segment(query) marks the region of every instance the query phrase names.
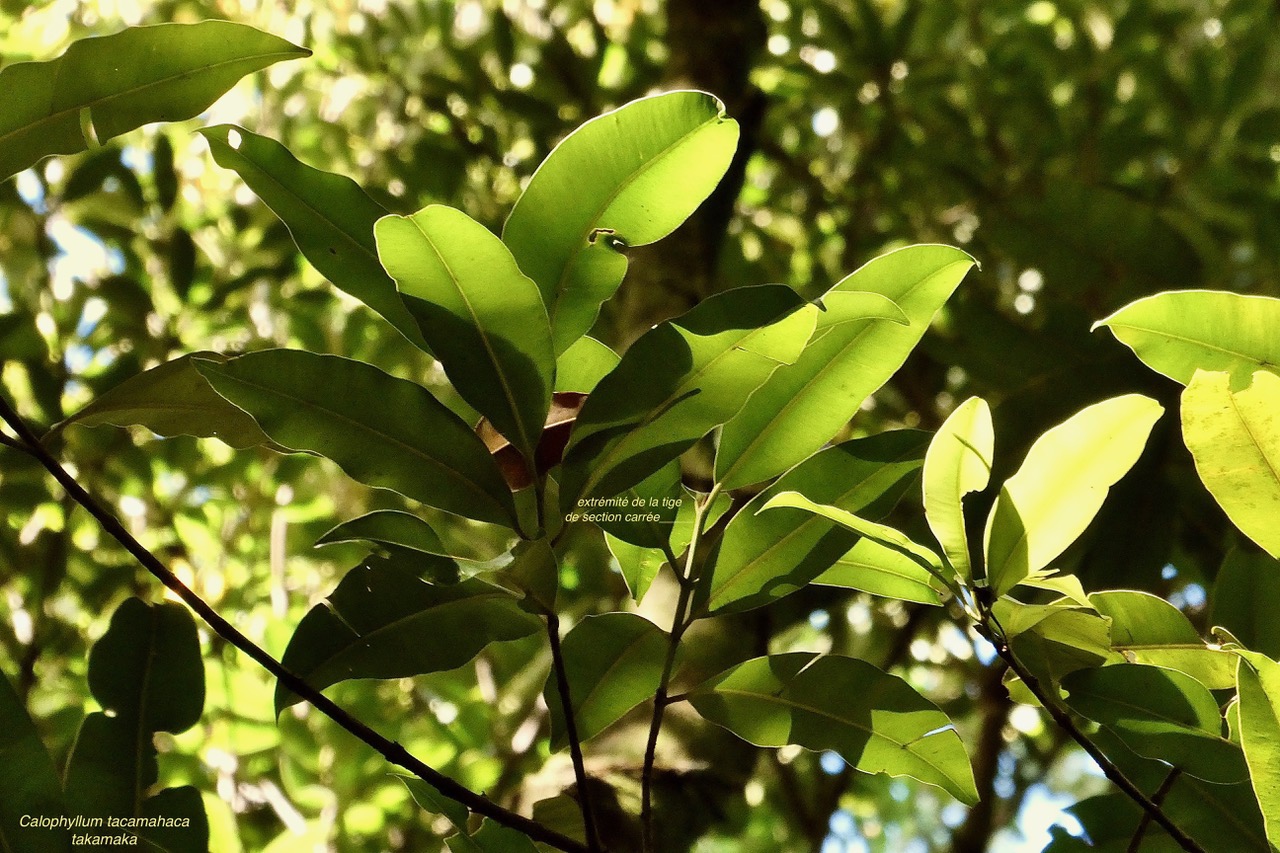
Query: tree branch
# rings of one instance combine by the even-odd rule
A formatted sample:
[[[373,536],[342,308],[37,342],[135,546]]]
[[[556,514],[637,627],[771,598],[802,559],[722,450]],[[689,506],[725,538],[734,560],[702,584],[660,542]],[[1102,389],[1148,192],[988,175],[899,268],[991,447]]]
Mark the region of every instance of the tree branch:
[[[1163,801],[1181,774],[1181,768],[1173,767],[1151,798],[1152,802],[1157,805],[1162,805]],[[1141,847],[1142,841],[1153,817],[1150,813],[1144,812],[1127,848],[1127,853],[1137,853]]]
[[[666,707],[672,703],[669,691],[676,656],[682,636],[691,623],[688,612],[696,584],[693,577],[693,565],[707,510],[720,492],[717,484],[695,508],[691,538],[687,547],[685,565],[682,572],[673,565],[680,582],[680,591],[676,605],[665,659],[658,689],[654,698],[654,705],[642,767],[641,780],[641,797],[642,849],[647,853],[654,850],[652,792],[657,743]]]
[[[559,634],[559,620],[556,612],[548,611],[547,616],[547,630],[552,656],[554,677],[563,710],[570,751],[578,792],[578,801],[584,824],[588,848],[594,852],[601,850],[598,832],[590,800],[589,788],[581,742],[573,709],[569,684]]]
[[[1079,727],[1066,711],[1052,698],[1034,675],[1017,660],[1002,635],[991,639],[989,626],[983,625],[982,629],[988,633],[998,654],[1021,679],[1026,687],[1048,712],[1056,724],[1061,728],[1096,762],[1107,778],[1142,808],[1147,816],[1163,827],[1180,847],[1189,853],[1207,853],[1200,845],[1175,824],[1156,802],[1146,796],[1105,754]],[[989,612],[984,608],[983,617],[990,618]]]
[[[282,664],[222,617],[133,536],[114,515],[99,504],[40,443],[39,439],[5,398],[0,394],[0,418],[12,428],[23,445],[22,449],[39,461],[74,501],[86,509],[110,535],[144,567],[202,618],[214,632],[251,657],[290,690],[391,762],[408,770],[437,789],[441,794],[464,805],[472,811],[568,853],[591,853],[588,847],[537,822],[504,808],[481,794],[474,792],[416,758],[401,745],[383,736],[339,706]]]

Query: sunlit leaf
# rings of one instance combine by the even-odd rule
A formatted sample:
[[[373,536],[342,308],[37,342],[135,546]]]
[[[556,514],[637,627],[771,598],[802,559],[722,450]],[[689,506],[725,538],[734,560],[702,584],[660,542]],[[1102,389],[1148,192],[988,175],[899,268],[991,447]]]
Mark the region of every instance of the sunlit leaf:
[[[923,475],[924,507],[927,520],[944,553],[962,581],[970,580],[972,574],[962,501],[964,495],[985,489],[989,481],[994,448],[994,431],[989,408],[985,400],[973,396],[956,408],[939,429],[931,443],[925,460]]]
[[[1267,837],[1273,847],[1280,847],[1280,664],[1258,653],[1242,653],[1238,667],[1240,728],[1241,741],[1248,764],[1252,785],[1264,817]]]
[[[642,702],[653,697],[660,683],[668,642],[668,635],[647,619],[632,613],[614,612],[585,618],[573,628],[563,640],[562,647],[573,712],[579,738],[585,741],[595,736]],[[544,691],[544,697],[550,710],[553,748],[563,748],[568,742],[564,708],[552,673]]]
[[[393,377],[370,365],[344,358],[292,350],[267,350],[238,357],[222,364],[201,360],[195,363],[219,394],[252,414],[262,428],[278,443],[293,450],[317,453],[333,460],[355,479],[467,517],[500,524],[514,524],[515,511],[511,493],[486,448],[470,428],[419,385]]]
[[[129,28],[110,36],[75,40],[62,55],[50,61],[14,63],[0,71],[0,91],[7,93],[0,112],[0,180],[32,166],[45,156],[81,152],[149,122],[186,120],[203,111],[242,77],[279,61],[307,56],[311,51],[243,24],[220,20],[208,20],[193,24],[167,24]]]
[[[546,313],[537,286],[521,272],[510,252],[496,236],[460,210],[432,204],[411,216],[386,216],[375,225],[378,254],[388,273],[394,278],[408,310],[460,396],[484,415],[527,459],[531,461],[550,405],[555,365]]]
[[[775,372],[754,396],[752,404],[724,426],[717,453],[716,476],[728,489],[766,480],[805,459],[833,437],[857,412],[865,399],[894,374],[924,334],[936,312],[975,263],[965,252],[946,246],[912,246],[876,258],[837,284],[826,298],[845,292],[869,292],[888,298],[907,316],[909,326],[877,317],[843,323],[834,311],[820,314],[813,339],[794,363]]]
[[[585,336],[578,339],[558,357],[555,385],[555,392],[577,392],[587,394],[591,392],[603,377],[616,367],[620,357],[604,344],[590,337]]]
[[[602,303],[614,293],[626,273],[627,259],[621,250],[658,241],[682,223],[712,191],[728,167],[738,144],[738,124],[725,116],[721,101],[704,92],[676,91],[641,99],[586,122],[560,142],[536,171],[507,220],[501,235],[525,273],[537,282],[550,316],[556,353],[562,353],[592,326]]]
[[[830,567],[810,582],[816,585],[859,590],[884,597],[925,604],[942,605],[941,585],[934,576],[915,561],[899,552],[867,538],[862,538]]]
[[[745,610],[766,604],[802,588],[832,566],[855,545],[857,535],[820,516],[791,508],[758,512],[769,499],[786,491],[796,491],[822,503],[875,518],[883,515],[901,495],[908,477],[920,469],[929,435],[913,430],[899,430],[845,442],[817,453],[746,504],[728,523],[711,567],[706,608],[708,612]]]
[[[1002,595],[1032,573],[1044,568],[1084,531],[1097,513],[1111,488],[1136,461],[1156,420],[1165,411],[1155,400],[1132,393],[1092,405],[1042,435],[1031,448],[1018,472],[1005,482],[988,518],[985,537],[986,573],[995,595]]]
[[[939,787],[969,805],[979,800],[967,752],[948,717],[901,679],[860,660],[843,656],[790,653],[756,658],[740,664],[695,689],[688,698],[700,715],[758,746],[777,747],[793,744],[812,750],[834,750],[859,771],[909,777]]]
[[[378,313],[415,345],[427,347],[419,330],[397,293],[395,284],[379,262],[374,236],[374,224],[388,212],[348,177],[316,169],[297,160],[283,145],[271,139],[228,124],[201,130],[218,165],[233,170],[287,226],[299,250],[316,269],[338,287]]]
[[[1233,523],[1273,557],[1280,559],[1280,452],[1280,375],[1260,370],[1252,374],[1252,385],[1236,390],[1228,373],[1197,371],[1182,394],[1182,426],[1184,440],[1193,457],[1200,478]]]
[[[425,582],[402,561],[371,558],[347,574],[325,603],[312,608],[299,624],[284,653],[283,664],[318,690],[348,679],[392,679],[448,670],[466,663],[492,642],[517,639],[541,629],[541,620],[521,609],[517,600],[506,592],[475,580],[440,586]],[[282,684],[276,684],[276,713],[301,700]]]
[[[1271,297],[1247,295],[1224,291],[1188,290],[1158,293],[1133,302],[1094,325],[1107,327],[1150,368],[1185,385],[1190,383],[1197,370],[1233,373],[1241,370],[1247,375],[1259,368],[1280,374],[1280,337],[1275,333],[1280,326],[1280,300]]]
[[[612,496],[643,480],[742,409],[747,400],[778,366],[794,360],[810,337],[818,310],[783,285],[735,288],[709,298],[684,315],[657,326],[634,343],[614,370],[591,393],[578,419],[566,458],[561,486],[563,502],[579,497]]]

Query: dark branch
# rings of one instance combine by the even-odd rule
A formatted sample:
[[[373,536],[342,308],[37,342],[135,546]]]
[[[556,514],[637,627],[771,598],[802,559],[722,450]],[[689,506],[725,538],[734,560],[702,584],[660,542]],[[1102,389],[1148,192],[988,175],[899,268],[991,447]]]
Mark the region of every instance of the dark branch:
[[[592,807],[581,742],[571,700],[570,688],[560,641],[558,616],[553,612],[547,612],[547,631],[552,655],[554,676],[563,711],[570,751],[578,792],[578,801],[583,819],[588,846],[591,851],[600,851],[599,837]]]
[[[38,460],[76,503],[84,507],[112,537],[144,567],[202,618],[214,632],[251,657],[294,693],[393,763],[408,770],[437,789],[443,795],[464,805],[472,811],[568,853],[592,853],[585,845],[530,819],[504,808],[486,797],[471,790],[422,762],[398,743],[390,740],[350,714],[287,668],[222,617],[133,536],[112,513],[102,507],[62,466],[43,446],[18,413],[0,395],[0,419],[9,424],[23,444],[23,450]]]
[[[1161,806],[1165,798],[1182,772],[1180,768],[1173,767],[1151,798],[1151,802]],[[1141,846],[1143,839],[1152,819],[1151,813],[1144,812],[1127,848],[1127,853],[1137,853]]]

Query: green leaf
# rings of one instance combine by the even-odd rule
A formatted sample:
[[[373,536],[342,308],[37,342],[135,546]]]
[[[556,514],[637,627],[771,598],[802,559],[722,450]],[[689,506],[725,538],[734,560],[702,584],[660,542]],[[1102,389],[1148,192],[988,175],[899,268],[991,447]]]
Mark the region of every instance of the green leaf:
[[[1280,559],[1280,444],[1280,376],[1263,371],[1253,372],[1251,386],[1235,391],[1228,373],[1197,371],[1183,392],[1181,414],[1184,440],[1193,457],[1200,478],[1233,523],[1274,558]]]
[[[668,643],[668,635],[647,619],[632,613],[614,612],[584,618],[564,638],[562,647],[573,713],[580,739],[585,742],[618,720],[642,702],[654,696],[660,684]],[[550,710],[553,749],[560,749],[569,744],[565,716],[553,673],[544,690],[544,697]]]
[[[668,562],[665,552],[659,548],[636,545],[616,537],[605,530],[605,543],[616,562],[633,600],[639,605],[664,564]]]
[[[0,849],[14,853],[43,853],[70,848],[71,836],[66,829],[23,827],[20,821],[24,815],[38,815],[56,818],[67,814],[61,783],[55,766],[21,700],[6,676],[0,672],[0,792]]]
[[[397,292],[395,283],[380,264],[374,237],[374,224],[388,212],[350,178],[316,169],[300,162],[281,143],[230,124],[199,130],[206,139],[215,161],[224,168],[232,169],[287,226],[299,250],[316,269],[337,287],[359,300],[380,315],[417,347],[427,349],[424,339]]]
[[[869,395],[885,383],[897,370],[927,330],[936,311],[946,301],[975,262],[968,254],[948,246],[911,246],[874,259],[837,284],[823,301],[830,301],[838,292],[870,292],[888,298],[904,313],[910,324],[905,326],[877,318],[845,322],[832,311],[820,315],[813,339],[794,363],[777,370],[753,397],[752,404],[727,423],[721,435],[716,462],[716,476],[727,490],[770,479],[811,455],[848,423]]]
[[[797,492],[783,492],[773,497],[762,507],[761,511],[784,507],[799,509],[816,514],[852,531],[912,560],[936,577],[941,577],[943,570],[940,558],[929,549],[915,542],[895,528],[865,519],[840,508],[814,502]]]
[[[518,639],[541,629],[541,620],[523,610],[510,594],[474,579],[450,585],[435,585],[425,582],[402,561],[370,558],[347,574],[325,603],[312,608],[299,624],[284,653],[283,664],[318,690],[347,679],[386,679],[407,677],[452,669],[472,660],[490,642]],[[275,697],[276,713],[301,700],[278,682]]]
[[[783,285],[736,288],[713,296],[683,315],[659,325],[637,340],[588,398],[578,418],[565,461],[560,493],[566,506],[574,505],[573,498],[612,496],[640,482],[679,455],[714,428],[734,416],[775,369],[797,357],[812,333],[818,310]]]
[[[546,312],[536,284],[522,274],[510,252],[494,234],[459,210],[432,204],[411,216],[386,216],[375,225],[377,248],[382,264],[395,281],[411,315],[460,396],[490,420],[491,424],[531,461],[550,405],[555,364]]]
[[[931,443],[924,462],[923,485],[925,514],[930,528],[962,582],[969,582],[972,572],[962,501],[965,494],[985,490],[989,481],[994,449],[994,431],[988,404],[981,398],[971,397],[955,409],[939,429]]]
[[[310,56],[310,51],[245,25],[218,19],[192,24],[167,24],[130,28],[113,35],[76,41],[59,57],[50,61],[14,63],[0,71],[0,90],[7,93],[0,115],[0,181],[33,165],[47,155],[81,152],[149,122],[186,120],[201,112],[244,76],[282,60]]]
[[[216,393],[196,367],[195,359],[222,364],[227,356],[210,352],[196,352],[161,364],[127,380],[100,395],[75,414],[53,427],[49,434],[55,434],[75,424],[92,427],[107,424],[118,426],[140,425],[163,437],[182,435],[217,438],[237,449],[263,445],[283,450],[266,435],[251,416]]]
[[[1097,513],[1111,488],[1139,458],[1153,424],[1165,410],[1155,401],[1141,395],[1131,394],[1093,404],[1042,435],[1032,446],[1018,472],[1005,482],[989,516],[985,533],[986,573],[995,595],[1003,595],[1026,577],[1044,568],[1084,531]]]
[[[316,546],[355,541],[364,541],[397,546],[427,554],[451,556],[432,527],[425,520],[406,512],[381,509],[345,522],[334,527],[317,540]]]
[[[721,101],[703,92],[677,91],[644,98],[588,121],[561,141],[536,171],[508,218],[501,235],[521,267],[538,285],[550,315],[556,354],[562,353],[592,326],[602,304],[616,291],[627,269],[627,259],[620,249],[656,242],[679,226],[715,188],[732,160],[738,140],[738,124],[725,116]]]
[[[594,389],[601,379],[616,367],[620,360],[619,356],[609,347],[593,338],[585,336],[578,339],[558,358],[555,385],[555,392],[575,392],[589,394]]]
[[[799,510],[779,509],[764,513],[757,512],[773,496],[786,491],[798,491],[814,500],[852,512],[878,517],[891,508],[905,488],[905,479],[920,468],[928,436],[920,431],[900,430],[848,441],[821,451],[779,479],[774,485],[752,499],[728,523],[711,569],[706,608],[708,612],[745,610],[763,605],[798,590],[831,567],[854,546],[858,536],[819,516]]]
[[[1187,290],[1159,293],[1133,302],[1095,325],[1107,327],[1150,368],[1185,385],[1191,382],[1196,370],[1251,373],[1259,368],[1274,372],[1280,372],[1280,304],[1279,299],[1223,291]]]
[[[252,414],[268,435],[285,447],[329,457],[353,478],[375,487],[390,489],[422,503],[481,521],[510,525],[517,518],[511,493],[484,444],[468,426],[419,385],[393,377],[368,364],[344,358],[292,350],[267,350],[238,357],[221,364],[200,359],[195,365],[219,394]]]
[[[862,538],[830,567],[810,582],[816,585],[858,590],[884,597],[930,605],[942,605],[940,582],[914,560],[893,549],[867,538]]]
[[[756,658],[728,670],[692,691],[689,700],[700,715],[758,746],[777,747],[794,744],[812,750],[833,750],[861,772],[907,776],[941,788],[967,804],[977,803],[978,797],[966,749],[947,716],[902,680],[860,660],[844,656],[789,653]]]
[[[1249,768],[1252,785],[1264,818],[1267,838],[1273,847],[1280,848],[1280,665],[1258,653],[1241,653],[1238,668],[1240,728],[1241,741]]]
[[[1113,730],[1130,749],[1145,757],[1164,761],[1198,778],[1217,783],[1242,782],[1247,776],[1243,754],[1238,746],[1222,735],[1223,719],[1216,700],[1207,688],[1197,680],[1177,671],[1153,666],[1121,664],[1073,672],[1063,679],[1062,686],[1068,691],[1067,704],[1078,713]]]
[[[1111,590],[1092,594],[1088,598],[1100,614],[1111,619],[1111,647],[1128,661],[1175,669],[1196,679],[1212,690],[1232,688],[1234,684],[1235,661],[1232,653],[1211,647],[1205,643],[1187,617],[1169,602],[1148,593],[1128,590]]]
[[[1231,549],[1219,569],[1211,597],[1212,609],[1208,624],[1226,628],[1248,649],[1275,658],[1280,657],[1280,561],[1263,554]]]
[[[208,853],[210,846],[210,834],[209,823],[201,793],[196,787],[186,785],[163,790],[145,800],[143,804],[141,818],[165,818],[170,825],[150,826],[138,830],[138,834],[145,840],[140,846],[147,849],[172,853]]]

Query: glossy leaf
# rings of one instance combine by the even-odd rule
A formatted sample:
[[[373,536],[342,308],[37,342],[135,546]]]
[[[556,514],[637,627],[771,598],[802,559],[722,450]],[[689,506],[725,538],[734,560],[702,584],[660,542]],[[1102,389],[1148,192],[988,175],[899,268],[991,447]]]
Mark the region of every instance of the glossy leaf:
[[[601,379],[616,367],[620,360],[619,356],[609,347],[593,338],[585,336],[576,341],[558,357],[555,385],[555,392],[575,392],[588,394],[594,389]]]
[[[797,492],[783,492],[774,496],[762,507],[761,511],[787,507],[799,509],[816,514],[852,531],[912,560],[936,577],[941,577],[943,570],[941,560],[935,553],[890,526],[868,520],[840,508],[814,502]]]
[[[1127,590],[1112,590],[1089,595],[1090,600],[1099,613],[1111,620],[1111,647],[1131,662],[1155,665],[1177,670],[1193,677],[1212,690],[1234,687],[1235,660],[1232,653],[1209,647],[1185,615],[1170,603],[1149,593]]]
[[[1219,569],[1211,597],[1212,608],[1208,624],[1227,628],[1247,649],[1265,654],[1273,659],[1280,658],[1280,561],[1263,554],[1233,549],[1224,560]]]
[[[556,353],[563,353],[592,326],[602,304],[616,291],[627,269],[627,260],[621,249],[656,242],[679,226],[716,187],[732,159],[738,140],[738,124],[724,115],[724,105],[708,93],[677,91],[640,99],[587,122],[563,139],[536,171],[506,221],[502,236],[524,272],[537,283],[550,316]]]
[[[663,564],[668,562],[665,552],[659,548],[648,547],[631,543],[614,536],[606,531],[605,541],[610,553],[615,559],[632,598],[637,604],[641,602],[659,573]]]
[[[380,510],[343,522],[327,532],[316,542],[317,546],[341,542],[364,541],[397,546],[427,554],[450,556],[435,530],[424,520],[407,512],[388,510]]]
[[[0,181],[31,166],[47,155],[74,153],[94,148],[111,138],[151,122],[183,120],[197,115],[246,75],[283,60],[308,56],[311,51],[245,25],[221,20],[210,20],[192,24],[167,24],[129,28],[113,35],[74,41],[62,55],[50,61],[14,63],[0,71],[0,90],[8,93],[0,113]]]
[[[1238,666],[1240,729],[1241,741],[1249,768],[1252,785],[1264,818],[1267,837],[1273,847],[1280,847],[1280,664],[1258,653],[1242,653]]]
[[[878,318],[844,322],[832,311],[820,315],[813,339],[794,363],[776,371],[754,396],[752,404],[726,424],[721,436],[716,461],[716,477],[729,489],[767,480],[811,455],[828,441],[853,417],[865,400],[894,374],[924,334],[936,312],[975,263],[971,257],[960,250],[944,246],[912,246],[876,258],[837,284],[823,300],[844,292],[871,292],[890,299],[907,317],[909,326]]]
[[[546,314],[537,286],[521,272],[510,252],[493,233],[458,209],[432,204],[411,216],[387,216],[375,225],[377,248],[382,264],[393,278],[411,315],[460,396],[486,417],[527,459],[531,461],[550,405],[555,364]]]
[[[240,356],[223,364],[200,360],[195,364],[219,394],[252,414],[267,434],[284,447],[327,456],[354,478],[369,485],[393,490],[422,503],[478,520],[511,525],[516,515],[511,493],[483,443],[467,425],[435,399],[426,389],[355,360],[291,350],[269,350]]]
[[[924,508],[929,527],[940,544],[947,559],[962,581],[967,582],[972,574],[962,501],[965,494],[984,490],[989,482],[994,450],[994,431],[989,407],[983,398],[971,397],[955,409],[939,429],[931,443],[925,459],[923,475]]]
[[[814,751],[833,750],[861,772],[908,776],[942,789],[969,805],[979,799],[965,748],[948,717],[901,679],[860,660],[843,656],[787,653],[753,659],[732,668],[695,689],[688,698],[700,715],[758,746],[775,747],[795,744]]]
[[[752,499],[728,522],[712,566],[705,609],[709,612],[745,610],[766,604],[802,588],[832,566],[854,546],[858,536],[820,516],[794,509],[758,510],[775,495],[793,490],[819,502],[877,518],[890,508],[905,487],[905,479],[920,469],[929,435],[906,429],[845,442],[820,452],[780,478],[774,485]]]
[[[0,672],[0,790],[5,793],[0,799],[0,849],[14,853],[38,853],[69,848],[71,837],[66,829],[23,827],[20,819],[25,815],[45,815],[55,818],[66,814],[66,805],[58,772],[19,696],[5,675]]]
[[[1005,482],[988,518],[985,539],[987,577],[996,595],[1003,595],[1027,576],[1044,568],[1085,530],[1102,505],[1110,489],[1139,458],[1152,427],[1164,410],[1155,400],[1132,393],[1092,405],[1042,435],[1032,446],[1018,472]]]
[[[704,435],[733,416],[778,366],[796,359],[811,335],[818,310],[783,285],[735,288],[709,298],[684,315],[655,327],[630,346],[617,368],[600,382],[582,409],[567,453],[562,481],[562,503],[575,498],[614,495],[638,483],[686,450]]]
[[[1222,735],[1223,721],[1217,701],[1203,684],[1180,672],[1153,666],[1123,664],[1077,671],[1065,677],[1061,684],[1068,693],[1066,703],[1076,712],[1113,730],[1128,747],[1144,757],[1162,760],[1198,778],[1217,783],[1243,782],[1247,774],[1241,749]]]
[[[507,593],[474,579],[450,585],[429,585],[401,561],[370,558],[347,574],[325,603],[312,608],[299,624],[284,653],[283,664],[318,690],[348,679],[382,679],[399,678],[452,669],[466,663],[491,642],[518,639],[541,629],[541,620],[520,608],[518,600]],[[300,700],[280,683],[275,698],[277,713]]]
[[[867,538],[862,538],[830,567],[810,582],[816,585],[858,590],[883,597],[931,605],[942,605],[941,585],[934,576],[915,561],[899,552]]]
[[[1280,454],[1280,375],[1262,371],[1254,372],[1251,386],[1235,391],[1229,373],[1197,371],[1182,395],[1181,417],[1184,440],[1193,457],[1200,478],[1233,523],[1274,558],[1280,559]]]
[[[668,635],[647,619],[632,613],[615,612],[586,617],[565,636],[562,647],[574,718],[580,739],[586,741],[623,717],[628,711],[655,695],[661,679],[668,643]],[[565,714],[552,674],[543,693],[550,711],[553,748],[560,749],[568,744]]]
[[[1133,302],[1095,325],[1107,327],[1150,368],[1185,385],[1190,383],[1197,370],[1250,374],[1259,368],[1280,374],[1280,339],[1275,332],[1280,326],[1280,300],[1270,297],[1246,295],[1224,291],[1188,290],[1158,293]]]
[[[592,502],[584,502],[574,509],[586,521],[593,521],[610,535],[632,545],[659,549],[670,540],[675,519],[680,509],[679,501],[685,492],[681,485],[681,472],[678,460],[671,460],[646,478],[609,499]]]
[[[195,359],[221,364],[227,357],[213,352],[196,352],[161,364],[131,378],[101,394],[75,414],[55,426],[51,432],[56,433],[76,424],[92,427],[107,424],[118,426],[141,425],[159,435],[167,437],[182,435],[217,438],[237,449],[266,445],[278,448],[250,416],[215,392],[197,368]]]
[[[374,224],[388,212],[350,178],[316,169],[297,160],[283,145],[271,139],[228,124],[201,130],[218,165],[233,170],[287,226],[299,250],[317,270],[339,288],[364,303],[420,348],[427,347],[419,330],[399,296],[394,282],[380,264],[374,237]]]

